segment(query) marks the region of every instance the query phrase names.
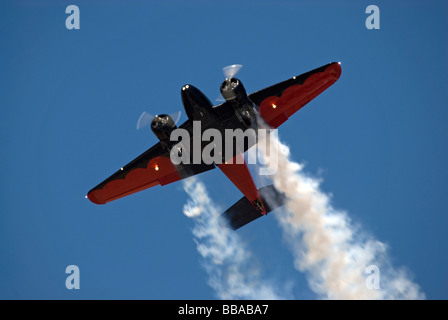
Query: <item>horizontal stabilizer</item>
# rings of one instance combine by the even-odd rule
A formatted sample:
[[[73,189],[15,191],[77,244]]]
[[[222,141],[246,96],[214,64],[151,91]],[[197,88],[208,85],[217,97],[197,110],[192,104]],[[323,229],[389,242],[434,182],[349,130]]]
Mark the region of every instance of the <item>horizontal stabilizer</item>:
[[[263,216],[256,207],[254,207],[246,197],[243,197],[231,207],[221,215],[228,223],[230,228],[235,230],[260,217]],[[286,199],[284,195],[275,189],[274,185],[269,185],[258,189],[260,195],[264,204],[267,213],[268,213],[285,204],[285,199]]]

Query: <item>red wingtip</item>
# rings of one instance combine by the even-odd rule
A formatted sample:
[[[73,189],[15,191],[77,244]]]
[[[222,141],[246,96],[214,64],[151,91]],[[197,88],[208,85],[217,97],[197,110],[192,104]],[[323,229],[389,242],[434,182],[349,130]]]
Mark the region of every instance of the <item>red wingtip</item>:
[[[86,198],[87,198],[92,202],[96,204],[105,204],[105,202],[97,198],[96,195],[95,191],[91,191],[87,194]]]
[[[338,78],[339,79],[340,76],[342,71],[341,64],[341,62],[335,62],[331,64],[332,71],[333,73],[337,81]]]

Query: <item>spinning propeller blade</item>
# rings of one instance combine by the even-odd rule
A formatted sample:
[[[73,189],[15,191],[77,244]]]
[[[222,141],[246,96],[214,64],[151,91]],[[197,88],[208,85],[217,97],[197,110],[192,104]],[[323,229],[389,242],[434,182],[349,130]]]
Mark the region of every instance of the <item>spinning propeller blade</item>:
[[[225,77],[227,78],[225,79],[230,79],[234,77],[241,69],[243,66],[240,64],[235,64],[227,66],[222,69]]]

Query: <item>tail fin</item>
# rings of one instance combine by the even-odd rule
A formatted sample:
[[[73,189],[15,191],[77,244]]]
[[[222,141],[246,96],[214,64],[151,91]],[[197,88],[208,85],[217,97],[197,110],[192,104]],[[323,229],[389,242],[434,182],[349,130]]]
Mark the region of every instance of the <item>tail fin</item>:
[[[260,217],[263,216],[257,208],[255,208],[245,196],[242,198],[231,207],[222,214],[222,216],[228,223],[230,228],[235,230]],[[285,195],[276,190],[273,185],[269,185],[264,187],[258,188],[258,190],[263,202],[267,213],[268,213],[285,204]]]

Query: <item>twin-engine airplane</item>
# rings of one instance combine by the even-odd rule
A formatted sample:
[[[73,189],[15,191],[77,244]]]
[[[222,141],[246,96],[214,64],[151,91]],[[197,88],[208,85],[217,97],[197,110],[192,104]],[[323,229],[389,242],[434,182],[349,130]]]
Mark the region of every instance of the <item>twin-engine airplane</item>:
[[[170,135],[177,127],[171,116],[164,114],[154,117],[151,123],[151,129],[160,141],[152,147],[88,192],[87,198],[95,204],[103,204],[157,185],[165,185],[218,167],[235,185],[245,196],[223,214],[232,229],[237,229],[284,204],[284,198],[272,185],[257,189],[244,160],[207,164],[203,162],[197,163],[192,162],[173,165],[170,155],[177,142],[170,140]],[[178,127],[188,131],[193,144],[193,121],[200,121],[201,134],[210,127],[222,132],[226,129],[239,129],[257,128],[258,124],[256,113],[258,113],[271,128],[277,128],[297,111],[337,81],[341,73],[340,63],[331,63],[248,95],[241,81],[234,77],[239,65],[234,65],[227,69],[226,79],[219,88],[226,102],[214,106],[201,91],[191,85],[183,86],[181,92],[182,101],[189,119]],[[252,145],[246,144],[243,150],[235,151],[231,154],[223,155],[223,160],[239,157]]]

